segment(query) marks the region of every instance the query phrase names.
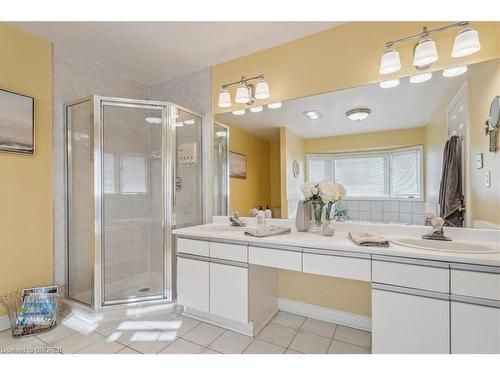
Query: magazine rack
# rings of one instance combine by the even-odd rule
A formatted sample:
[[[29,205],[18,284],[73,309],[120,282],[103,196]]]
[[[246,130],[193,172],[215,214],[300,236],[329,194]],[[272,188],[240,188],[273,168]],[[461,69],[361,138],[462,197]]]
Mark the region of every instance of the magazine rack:
[[[10,323],[11,332],[13,337],[23,337],[46,332],[56,327],[59,313],[60,301],[59,294],[55,293],[33,294],[26,295],[21,289],[17,291],[6,294],[0,296],[0,304],[6,308]]]

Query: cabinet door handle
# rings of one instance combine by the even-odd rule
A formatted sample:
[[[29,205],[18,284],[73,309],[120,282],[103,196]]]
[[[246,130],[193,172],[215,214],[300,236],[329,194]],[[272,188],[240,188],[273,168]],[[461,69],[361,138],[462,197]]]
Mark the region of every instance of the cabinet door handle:
[[[376,283],[372,283],[372,289],[391,292],[411,295],[436,299],[450,301],[450,295],[446,293],[443,293],[423,290],[403,287],[385,284]]]

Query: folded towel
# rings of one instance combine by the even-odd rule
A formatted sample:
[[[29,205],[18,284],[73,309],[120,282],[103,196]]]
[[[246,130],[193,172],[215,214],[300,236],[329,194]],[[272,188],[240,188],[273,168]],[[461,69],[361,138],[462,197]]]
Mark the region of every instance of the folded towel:
[[[375,233],[371,232],[349,232],[349,237],[353,242],[359,246],[366,246],[385,247],[389,247],[389,241],[383,237]]]
[[[246,236],[247,235],[255,237],[266,237],[270,236],[286,234],[291,232],[291,229],[286,227],[280,226],[272,225],[270,226],[253,229],[249,229],[244,232]]]

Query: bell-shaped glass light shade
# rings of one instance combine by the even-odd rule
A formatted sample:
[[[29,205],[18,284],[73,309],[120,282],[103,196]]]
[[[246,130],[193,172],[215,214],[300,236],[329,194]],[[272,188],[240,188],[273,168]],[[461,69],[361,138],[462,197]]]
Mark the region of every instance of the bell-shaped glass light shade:
[[[419,83],[427,81],[432,78],[432,73],[430,72],[424,72],[426,73],[422,73],[411,76],[410,77],[409,79],[410,83]]]
[[[256,99],[266,99],[270,97],[270,93],[269,86],[266,80],[262,77],[260,78],[259,78],[255,87],[255,93],[254,95]]]
[[[400,80],[398,79],[390,79],[392,80],[388,80],[380,82],[380,84],[379,84],[381,88],[392,88],[397,86],[400,84]]]
[[[222,108],[226,108],[232,106],[230,94],[227,89],[222,89],[219,94],[218,106]]]
[[[244,104],[249,103],[251,99],[250,100],[249,90],[247,86],[243,83],[241,83],[236,92],[235,98],[235,102],[237,103]]]
[[[449,68],[443,70],[443,76],[446,77],[455,77],[464,74],[466,71],[467,73],[467,66],[465,65],[463,66],[461,66]]]
[[[397,71],[401,69],[401,64],[400,59],[399,52],[391,48],[386,50],[382,56],[380,64],[379,73],[383,75],[392,73]]]
[[[439,58],[435,42],[429,39],[423,39],[416,47],[414,53],[413,65],[419,67],[428,65],[434,62]]]
[[[454,58],[466,56],[470,55],[477,52],[481,48],[477,31],[469,28],[462,31],[456,36],[453,47],[451,56]]]

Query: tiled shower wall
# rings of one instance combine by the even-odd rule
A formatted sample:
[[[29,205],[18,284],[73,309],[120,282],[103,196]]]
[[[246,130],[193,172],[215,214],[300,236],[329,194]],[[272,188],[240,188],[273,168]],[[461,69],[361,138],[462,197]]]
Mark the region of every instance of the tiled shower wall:
[[[424,225],[424,214],[429,213],[436,215],[437,211],[437,206],[434,202],[414,201],[382,200],[347,200],[340,203],[349,210],[350,220],[357,221],[383,222],[388,223],[398,223],[420,225]]]
[[[148,89],[145,85],[107,67],[93,62],[58,45],[53,45],[53,52],[53,142],[54,188],[54,279],[56,283],[66,284],[66,246],[67,240],[66,236],[65,167],[64,162],[65,156],[64,105],[84,97],[95,94],[100,95],[142,99],[147,97]]]

